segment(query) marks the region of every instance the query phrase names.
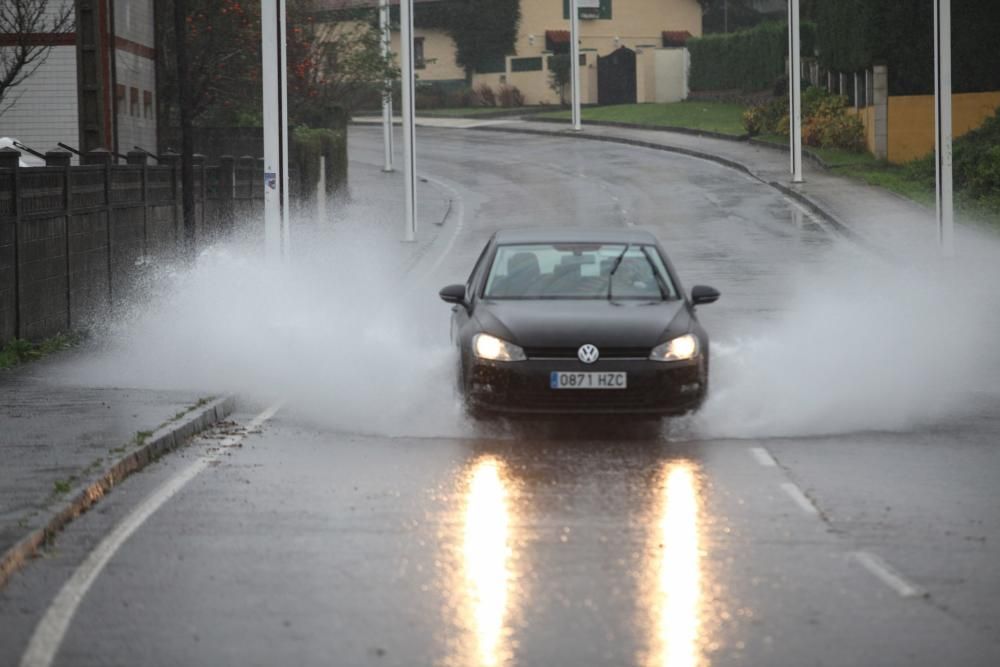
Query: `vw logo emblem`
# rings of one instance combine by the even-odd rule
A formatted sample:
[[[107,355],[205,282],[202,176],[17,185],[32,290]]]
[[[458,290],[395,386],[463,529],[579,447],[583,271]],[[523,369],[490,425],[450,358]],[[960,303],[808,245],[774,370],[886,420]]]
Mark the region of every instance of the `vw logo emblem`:
[[[600,355],[598,348],[591,344],[585,344],[578,349],[578,357],[580,361],[587,364],[591,364],[597,361]]]

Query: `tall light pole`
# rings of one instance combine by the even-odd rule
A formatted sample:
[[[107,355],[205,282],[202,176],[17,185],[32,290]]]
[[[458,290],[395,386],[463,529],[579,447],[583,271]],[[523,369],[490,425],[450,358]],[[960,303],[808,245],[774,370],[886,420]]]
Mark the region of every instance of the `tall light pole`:
[[[939,239],[944,256],[952,256],[954,249],[954,224],[952,142],[953,137],[952,114],[951,22],[951,0],[934,0],[935,18],[935,106],[936,130],[935,134],[936,180],[936,208]]]
[[[384,148],[384,161],[383,172],[393,172],[393,138],[392,115],[392,97],[391,80],[387,77],[384,82],[382,111]],[[387,64],[391,56],[391,33],[388,0],[379,0],[379,20],[382,42],[382,55],[384,60]]]
[[[800,27],[799,0],[788,0],[789,56],[789,122],[792,183],[803,183],[802,164],[802,135],[801,112],[801,60]]]
[[[264,172],[263,176],[264,198],[265,236],[266,253],[269,259],[277,259],[287,253],[289,240],[288,219],[288,152],[286,50],[285,0],[261,0],[261,24],[264,156]]]
[[[400,0],[401,40],[400,44],[402,77],[402,127],[403,131],[405,196],[404,203],[404,240],[414,242],[416,231],[416,173],[414,116],[415,118],[414,81],[413,7],[413,0]]]
[[[572,121],[573,130],[578,131],[582,130],[580,105],[581,106],[580,78],[579,59],[580,54],[579,43],[579,9],[578,0],[569,0],[570,14],[570,37],[571,47],[570,52],[571,63]]]

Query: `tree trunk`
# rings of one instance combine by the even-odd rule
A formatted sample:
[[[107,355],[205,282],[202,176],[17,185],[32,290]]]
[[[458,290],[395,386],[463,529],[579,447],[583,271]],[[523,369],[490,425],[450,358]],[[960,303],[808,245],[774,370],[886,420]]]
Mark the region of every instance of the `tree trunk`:
[[[190,70],[186,27],[187,15],[187,0],[174,0],[174,18],[176,49],[176,62],[178,90],[178,101],[181,141],[181,170],[183,237],[183,254],[189,260],[194,258],[195,228],[195,210],[193,160],[194,151],[193,142],[193,115],[192,100],[188,84]]]

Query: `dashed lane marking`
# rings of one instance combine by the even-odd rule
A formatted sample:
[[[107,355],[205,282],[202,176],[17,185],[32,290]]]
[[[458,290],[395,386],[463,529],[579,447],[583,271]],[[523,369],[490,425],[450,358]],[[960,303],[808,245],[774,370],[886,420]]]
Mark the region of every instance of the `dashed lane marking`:
[[[862,566],[892,589],[900,596],[906,598],[925,596],[925,591],[918,586],[910,582],[881,558],[874,554],[864,551],[859,551],[851,554]]]
[[[142,524],[187,484],[215,460],[215,456],[203,456],[168,480],[128,514],[97,546],[63,586],[37,626],[20,663],[20,667],[51,667],[77,610],[92,585],[107,564],[120,548]],[[247,433],[254,432],[281,408],[282,401],[273,405],[255,417],[247,426],[242,434],[228,437],[220,442],[220,446],[232,446],[241,441]]]
[[[763,467],[776,467],[777,463],[768,450],[762,447],[754,447],[749,450],[756,461]]]
[[[819,516],[819,511],[812,502],[797,485],[791,482],[785,482],[780,485],[782,489],[799,507],[805,513],[814,516]]]

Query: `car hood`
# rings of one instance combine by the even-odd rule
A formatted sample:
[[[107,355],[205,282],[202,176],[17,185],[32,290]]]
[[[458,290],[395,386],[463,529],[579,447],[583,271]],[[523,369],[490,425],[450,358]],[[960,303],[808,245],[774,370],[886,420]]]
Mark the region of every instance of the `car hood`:
[[[485,332],[491,333],[523,347],[539,348],[574,347],[588,343],[601,347],[652,347],[666,338],[668,328],[673,335],[685,334],[691,326],[682,300],[657,302],[574,300],[511,300],[507,301],[480,301],[475,314]]]

